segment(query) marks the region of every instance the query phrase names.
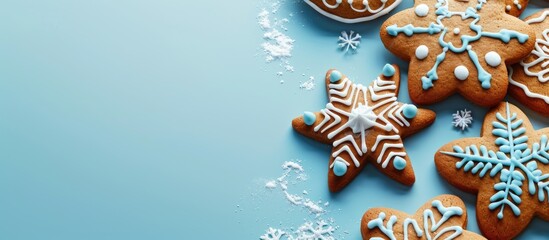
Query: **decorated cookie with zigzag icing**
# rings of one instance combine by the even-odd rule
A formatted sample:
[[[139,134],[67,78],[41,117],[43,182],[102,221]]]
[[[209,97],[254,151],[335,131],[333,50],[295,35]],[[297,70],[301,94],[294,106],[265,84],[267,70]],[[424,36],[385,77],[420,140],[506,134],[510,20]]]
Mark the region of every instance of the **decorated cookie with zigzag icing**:
[[[358,0],[305,0],[305,2],[318,12],[325,16],[338,21],[346,23],[354,23],[368,21],[375,19],[388,13],[393,9],[400,4],[402,0],[372,0],[368,1]]]
[[[441,195],[432,199],[426,203],[413,215],[409,215],[403,212],[387,208],[373,208],[368,210],[363,216],[361,223],[361,231],[363,240],[381,240],[385,239],[394,240],[419,240],[442,239],[450,240],[454,239],[467,240],[481,240],[485,238],[475,233],[465,230],[467,225],[467,212],[463,201],[458,197],[451,195]]]
[[[417,0],[414,7],[395,14],[384,23],[380,30],[381,38],[386,48],[396,55],[406,60],[410,61],[408,79],[409,93],[413,102],[420,104],[432,104],[443,100],[456,93],[481,106],[493,106],[502,101],[508,90],[507,64],[516,63],[529,54],[534,47],[535,41],[535,34],[533,28],[519,19],[505,13],[505,0]]]
[[[477,195],[476,213],[479,226],[484,236],[490,239],[512,239],[521,233],[535,216],[549,221],[549,128],[535,130],[526,115],[518,108],[508,103],[502,103],[487,114],[482,128],[481,137],[461,139],[447,144],[440,149],[435,156],[435,161],[438,172],[451,184],[460,189]]]
[[[340,190],[349,184],[365,166],[369,162],[385,174],[399,182],[409,186],[415,182],[414,172],[408,155],[401,139],[417,132],[433,123],[435,118],[435,113],[429,110],[419,109],[415,105],[399,103],[397,99],[400,83],[400,74],[397,66],[388,64],[383,68],[383,73],[368,86],[353,82],[339,71],[330,69],[326,76],[326,85],[329,101],[325,108],[315,113],[307,112],[292,121],[293,128],[301,134],[323,143],[332,145],[332,152],[330,156],[328,179],[329,189],[334,192]]]
[[[530,108],[549,117],[549,17],[549,9],[545,9],[525,19],[525,22],[535,29],[536,33],[536,42],[535,47],[528,56],[519,63],[512,66],[509,77],[510,88],[509,93],[519,101]]]

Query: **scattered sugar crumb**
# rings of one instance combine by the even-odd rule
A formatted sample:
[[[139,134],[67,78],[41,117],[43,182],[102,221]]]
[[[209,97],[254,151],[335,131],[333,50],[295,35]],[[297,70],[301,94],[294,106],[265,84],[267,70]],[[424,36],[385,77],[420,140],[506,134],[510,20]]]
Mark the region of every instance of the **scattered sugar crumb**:
[[[300,89],[303,89],[309,91],[314,89],[316,84],[315,85],[315,80],[313,76],[310,76],[308,80],[300,84]]]
[[[303,190],[303,194],[306,195],[308,195],[308,192],[305,190]]]
[[[265,187],[269,189],[273,189],[277,187],[277,184],[275,180],[272,180],[268,181],[265,185]]]
[[[288,31],[288,28],[283,25],[289,23],[289,19],[285,18],[279,20],[275,16],[273,21],[270,16],[277,14],[278,9],[280,6],[280,2],[276,2],[270,6],[272,10],[262,9],[257,16],[258,24],[263,31],[263,37],[264,41],[261,46],[265,54],[265,62],[271,62],[279,60],[284,63],[284,68],[288,69],[289,67],[293,68],[287,59],[291,57],[295,40],[281,32]]]

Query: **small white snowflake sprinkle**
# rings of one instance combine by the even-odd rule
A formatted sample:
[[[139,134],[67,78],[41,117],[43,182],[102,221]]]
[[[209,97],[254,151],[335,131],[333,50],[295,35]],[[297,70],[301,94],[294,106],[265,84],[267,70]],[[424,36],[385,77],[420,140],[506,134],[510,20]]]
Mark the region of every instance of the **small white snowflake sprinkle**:
[[[286,233],[283,231],[279,229],[277,229],[269,228],[264,235],[260,236],[260,239],[263,240],[282,240],[282,238]]]
[[[471,112],[466,109],[463,110],[458,110],[456,113],[452,114],[453,118],[453,120],[452,124],[457,128],[461,128],[462,131],[470,127],[468,126],[472,123],[473,119]]]
[[[344,52],[348,52],[350,50],[348,49],[356,50],[359,44],[360,44],[361,37],[362,36],[357,33],[355,35],[354,31],[350,31],[349,33],[342,31],[340,36],[339,37],[339,46],[340,48],[344,48]]]

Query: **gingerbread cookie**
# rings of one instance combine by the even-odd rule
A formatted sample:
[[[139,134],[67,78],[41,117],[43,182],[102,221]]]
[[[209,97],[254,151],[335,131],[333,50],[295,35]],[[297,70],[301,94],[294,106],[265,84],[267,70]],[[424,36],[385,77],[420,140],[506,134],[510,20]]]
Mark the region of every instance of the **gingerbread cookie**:
[[[414,7],[395,14],[382,25],[380,32],[382,40],[387,49],[402,58],[410,61],[408,79],[409,91],[412,101],[419,104],[432,104],[443,100],[457,92],[469,100],[481,106],[493,106],[501,102],[507,93],[508,81],[506,64],[518,62],[534,48],[535,36],[533,29],[525,23],[518,19],[505,13],[503,0],[417,0]]]
[[[549,58],[549,9],[545,9],[525,19],[525,22],[535,29],[536,35],[536,41],[534,50],[524,59],[520,63],[513,65],[509,77],[510,88],[509,93],[520,102],[532,109],[542,114],[549,116],[549,68],[548,64]]]
[[[469,138],[457,140],[442,147],[435,156],[436,166],[439,172],[449,183],[462,190],[477,194],[477,202],[476,211],[478,223],[483,235],[490,239],[512,239],[525,229],[535,215],[549,221],[549,128],[534,130],[526,115],[516,107],[508,103],[502,103],[487,113],[483,126],[480,138]]]
[[[325,109],[315,113],[307,112],[292,121],[293,128],[301,134],[316,140],[333,146],[329,164],[330,170],[328,174],[329,188],[332,192],[339,191],[351,182],[365,166],[367,162],[370,162],[386,175],[406,185],[411,185],[416,181],[413,169],[403,144],[402,138],[410,135],[432,124],[435,118],[435,113],[429,110],[419,109],[415,105],[399,103],[397,99],[400,83],[400,74],[397,66],[387,64],[383,70],[383,74],[375,80],[368,86],[353,83],[347,77],[337,70],[329,70],[326,76],[326,82],[329,101]]]
[[[344,23],[354,23],[373,20],[388,13],[393,9],[400,4],[402,0],[374,0],[370,1],[356,0],[305,0],[305,2],[317,11],[325,16]]]
[[[434,239],[452,239],[475,240],[486,239],[477,234],[465,230],[467,223],[467,214],[465,206],[461,199],[452,195],[441,195],[429,201],[416,212],[413,216],[396,210],[385,208],[377,208],[369,209],[363,216],[361,223],[361,231],[363,239],[370,239],[375,240],[388,239],[392,240],[401,239],[405,240],[414,239],[423,239],[427,240]]]

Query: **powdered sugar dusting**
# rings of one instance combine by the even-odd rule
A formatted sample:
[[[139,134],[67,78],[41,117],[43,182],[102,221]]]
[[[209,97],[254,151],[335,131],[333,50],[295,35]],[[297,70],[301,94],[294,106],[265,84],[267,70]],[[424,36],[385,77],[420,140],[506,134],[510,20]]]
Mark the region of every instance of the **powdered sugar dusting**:
[[[261,9],[257,16],[258,24],[262,31],[264,40],[261,44],[261,48],[265,56],[265,61],[268,63],[275,62],[279,62],[281,67],[287,72],[294,72],[294,68],[291,64],[289,60],[291,58],[295,40],[290,37],[287,33],[288,29],[285,25],[291,21],[287,18],[281,17],[279,11],[282,2],[284,1],[277,0],[267,4],[265,8]],[[277,73],[278,77],[282,77],[282,74]]]
[[[305,209],[317,219],[314,221],[306,221],[297,228],[278,228],[269,227],[264,234],[259,237],[262,240],[314,240],[318,239],[335,240],[334,233],[338,228],[333,219],[324,220],[323,215],[327,212],[325,208],[329,206],[329,202],[315,201],[306,197],[311,194],[305,190],[300,191],[301,194],[295,194],[290,191],[289,187],[294,185],[297,182],[302,182],[307,180],[307,176],[303,167],[298,161],[288,161],[283,163],[281,167],[283,171],[281,176],[274,180],[270,180],[264,185],[268,189],[279,189],[283,194],[285,200],[292,205]]]

